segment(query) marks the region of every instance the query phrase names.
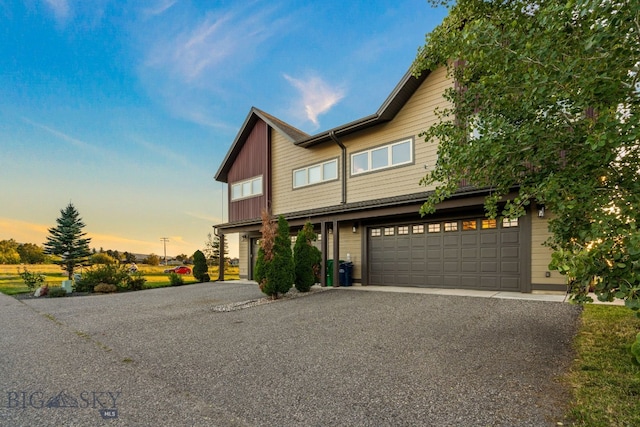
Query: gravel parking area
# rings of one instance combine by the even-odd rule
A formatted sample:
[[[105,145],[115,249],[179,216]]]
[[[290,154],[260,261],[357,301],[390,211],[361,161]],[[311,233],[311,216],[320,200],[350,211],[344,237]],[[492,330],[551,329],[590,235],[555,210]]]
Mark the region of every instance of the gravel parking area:
[[[212,283],[113,295],[20,301],[0,294],[0,320],[3,327],[0,337],[0,426],[330,426],[551,426],[560,420],[569,394],[557,380],[572,360],[571,343],[576,330],[579,308],[565,303],[380,292],[354,292],[338,288],[227,312],[218,308],[263,297],[256,284]]]

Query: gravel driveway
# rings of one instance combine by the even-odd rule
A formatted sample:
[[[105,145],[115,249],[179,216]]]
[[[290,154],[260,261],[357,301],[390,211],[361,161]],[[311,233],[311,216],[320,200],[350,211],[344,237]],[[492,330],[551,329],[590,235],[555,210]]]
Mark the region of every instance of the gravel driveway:
[[[0,426],[494,426],[551,426],[560,421],[568,395],[556,378],[566,370],[572,358],[571,343],[576,330],[579,308],[563,303],[414,294],[351,291],[331,289],[300,298],[283,300],[229,312],[219,312],[218,306],[262,297],[256,285],[237,283],[210,283],[124,294],[20,301],[0,294]]]

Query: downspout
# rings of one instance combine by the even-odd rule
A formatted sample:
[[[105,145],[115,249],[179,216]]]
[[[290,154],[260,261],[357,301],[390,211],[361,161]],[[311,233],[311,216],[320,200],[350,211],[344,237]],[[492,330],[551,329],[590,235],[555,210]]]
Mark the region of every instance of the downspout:
[[[346,204],[347,200],[347,175],[346,177],[347,169],[346,146],[336,137],[335,133],[332,129],[329,133],[330,138],[341,148],[342,152],[342,197],[341,204]]]

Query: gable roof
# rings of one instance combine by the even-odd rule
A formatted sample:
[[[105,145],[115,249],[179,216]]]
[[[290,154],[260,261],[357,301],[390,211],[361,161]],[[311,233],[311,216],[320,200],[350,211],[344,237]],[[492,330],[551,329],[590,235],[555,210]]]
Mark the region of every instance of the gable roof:
[[[333,137],[344,136],[392,120],[431,72],[425,70],[418,77],[414,77],[410,68],[383,103],[375,113],[315,135],[310,135],[259,109],[252,107],[233,143],[215,176],[216,181],[227,182],[227,175],[231,167],[257,120],[261,119],[280,132],[295,145],[306,148],[319,144],[331,141]]]

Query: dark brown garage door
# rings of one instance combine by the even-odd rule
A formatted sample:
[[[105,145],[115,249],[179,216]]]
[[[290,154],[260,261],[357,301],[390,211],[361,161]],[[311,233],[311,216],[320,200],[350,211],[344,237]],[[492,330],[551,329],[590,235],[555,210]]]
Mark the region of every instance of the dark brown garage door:
[[[491,220],[484,218],[475,218],[410,224],[404,225],[391,225],[368,228],[369,274],[369,285],[412,286],[442,288],[454,288],[521,291],[521,228],[517,220]]]

